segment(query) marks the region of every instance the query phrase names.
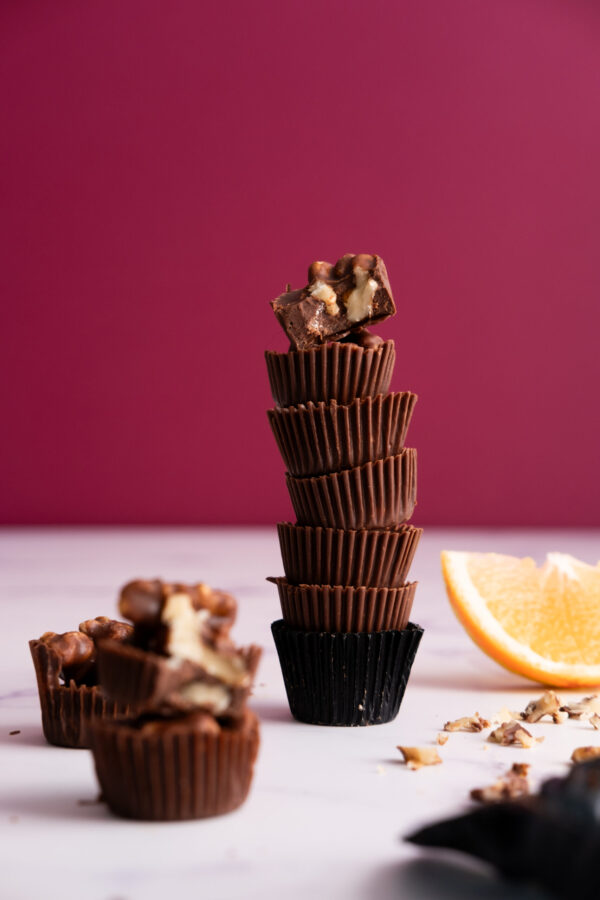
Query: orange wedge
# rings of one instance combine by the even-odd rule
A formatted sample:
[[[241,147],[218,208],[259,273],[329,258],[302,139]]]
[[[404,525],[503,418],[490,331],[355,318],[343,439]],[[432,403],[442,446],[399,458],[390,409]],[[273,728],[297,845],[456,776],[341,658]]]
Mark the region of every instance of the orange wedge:
[[[469,635],[484,652],[507,669],[526,677],[556,687],[600,686],[600,563],[592,566],[564,553],[549,553],[543,566],[537,568],[533,559],[493,554],[444,551],[441,555],[443,573],[451,606]]]

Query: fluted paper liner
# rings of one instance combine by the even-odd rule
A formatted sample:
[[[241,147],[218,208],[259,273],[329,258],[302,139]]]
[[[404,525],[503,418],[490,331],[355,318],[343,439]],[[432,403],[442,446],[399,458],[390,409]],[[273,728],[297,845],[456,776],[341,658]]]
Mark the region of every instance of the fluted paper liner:
[[[401,453],[417,396],[410,391],[357,399],[346,405],[335,402],[315,404],[311,402],[295,407],[270,409],[267,414],[279,449],[290,474],[301,477],[333,472],[362,465],[367,462],[394,456]]]
[[[126,704],[135,712],[154,709],[169,701],[169,696],[191,681],[198,679],[200,674],[198,665],[186,660],[179,661],[120,642],[107,640],[98,643],[98,665],[100,681],[107,696]],[[246,686],[230,688],[232,696],[229,712],[238,714],[252,689],[252,683],[261,655],[261,648],[254,644],[242,649],[242,655],[248,671],[248,682]]]
[[[107,697],[100,686],[77,685],[73,680],[66,686],[59,681],[60,663],[57,653],[40,640],[31,640],[29,645],[35,669],[41,709],[43,734],[48,742],[57,746],[73,748],[87,748],[89,744],[89,730],[92,723],[98,720],[112,720],[125,715],[129,712],[127,705],[118,703]]]
[[[412,609],[417,582],[410,583],[398,588],[377,588],[308,584],[292,585],[284,578],[269,578],[278,588],[283,620],[290,627],[305,631],[350,632],[377,632],[405,629]]]
[[[147,820],[181,820],[201,818],[223,814],[240,806],[249,794],[259,742],[258,719],[251,713],[251,725],[242,729],[223,728],[219,734],[206,734],[192,728],[186,729],[175,719],[171,729],[148,735],[124,723],[99,723],[92,729],[92,749],[102,796],[114,813],[127,818]]]
[[[289,628],[281,619],[271,625],[281,667],[290,709],[296,720],[312,724],[336,726],[352,726],[380,724],[393,720],[398,713],[423,630],[420,626],[410,623],[405,630],[362,634],[351,633],[345,634],[310,632]]]
[[[285,353],[266,351],[265,356],[272,395],[276,405],[285,407],[309,401],[317,402],[335,400],[341,403],[348,403],[355,398],[387,393],[395,361],[394,341],[388,340],[374,348],[364,348],[354,344],[334,342],[309,350],[292,351]]]
[[[398,587],[405,583],[423,530],[408,524],[395,530],[345,530],[329,528],[293,525],[282,521],[277,525],[284,570],[288,581],[293,583],[364,586],[371,587]]]
[[[407,520],[412,516],[416,502],[416,449],[406,448],[401,454],[361,466],[328,475],[304,478],[296,478],[286,473],[286,482],[299,525],[309,525],[345,529],[382,528],[393,527]]]

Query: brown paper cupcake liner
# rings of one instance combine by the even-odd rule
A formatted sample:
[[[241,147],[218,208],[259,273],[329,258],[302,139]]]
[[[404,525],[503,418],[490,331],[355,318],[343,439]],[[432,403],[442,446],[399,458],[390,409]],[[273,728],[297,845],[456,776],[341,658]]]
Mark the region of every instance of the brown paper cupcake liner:
[[[385,586],[394,588],[405,584],[423,529],[408,525],[395,530],[349,530],[295,525],[281,521],[277,526],[285,574],[290,583],[345,585],[375,587]]]
[[[184,660],[173,667],[171,658],[113,641],[102,641],[98,647],[98,661],[99,677],[104,691],[111,698],[129,706],[136,713],[165,706],[169,706],[182,711],[191,706],[177,699],[177,692],[185,685],[203,675],[203,670],[197,664]],[[248,672],[248,682],[245,687],[231,687],[231,703],[228,709],[229,714],[239,713],[252,689],[252,683],[261,655],[261,648],[251,644],[242,651]]]
[[[336,726],[359,726],[385,723],[394,719],[398,713],[413,663],[423,632],[420,626],[410,623],[404,630],[362,634],[334,634],[318,632],[307,632],[289,628],[281,619],[271,625],[281,667],[290,709],[296,720],[312,724]]]
[[[290,474],[300,477],[329,473],[362,465],[367,462],[398,455],[402,450],[417,396],[410,391],[357,399],[346,405],[340,405],[335,401],[269,410],[267,414],[279,449]]]
[[[146,820],[187,820],[224,814],[239,807],[248,795],[259,744],[258,719],[249,713],[251,723],[243,729],[222,728],[219,734],[208,734],[183,726],[180,720],[174,720],[173,726],[158,733],[147,734],[126,723],[97,723],[92,732],[92,750],[103,798],[114,813],[127,818]]]
[[[407,448],[399,455],[336,473],[308,478],[297,478],[286,473],[286,482],[299,525],[309,525],[352,530],[393,527],[407,520],[412,516],[416,502],[416,484],[417,470],[416,449]]]
[[[305,631],[350,632],[379,632],[405,629],[412,609],[417,582],[410,583],[398,588],[375,588],[308,584],[292,585],[284,578],[269,578],[278,588],[283,620],[289,627]]]
[[[60,683],[58,675],[60,664],[55,654],[42,642],[33,639],[29,644],[36,674],[41,709],[43,733],[48,742],[57,746],[73,748],[89,748],[89,731],[93,722],[100,720],[110,721],[126,715],[130,712],[127,705],[118,703],[108,698],[99,686],[76,685],[72,680],[67,686]]]
[[[309,350],[284,353],[269,351],[265,353],[268,375],[274,402],[279,406],[285,407],[302,403],[335,400],[339,403],[348,403],[355,398],[387,393],[395,361],[394,341],[388,340],[374,348],[364,348],[354,344],[334,342]]]

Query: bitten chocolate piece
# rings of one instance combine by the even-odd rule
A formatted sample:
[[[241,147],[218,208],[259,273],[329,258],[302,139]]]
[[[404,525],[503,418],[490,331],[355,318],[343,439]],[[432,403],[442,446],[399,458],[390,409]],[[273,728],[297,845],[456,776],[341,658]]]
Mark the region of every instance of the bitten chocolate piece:
[[[159,581],[139,581],[126,584],[121,593],[120,610],[135,621],[133,645],[127,646],[108,640],[100,644],[99,658],[101,683],[108,695],[122,703],[127,703],[137,712],[146,711],[168,716],[201,708],[215,715],[239,715],[249,693],[260,656],[258,647],[236,648],[228,637],[229,619],[216,613],[234,613],[233,598],[202,585],[203,590],[197,590],[198,586],[166,585]],[[225,633],[221,625],[223,619],[226,623]]]
[[[127,706],[108,698],[98,684],[97,653],[97,642],[109,637],[116,646],[123,646],[133,639],[133,626],[104,617],[96,617],[80,624],[79,630],[62,633],[46,632],[37,640],[31,640],[29,644],[36,673],[41,708],[44,736],[48,742],[60,746],[79,748],[88,746],[88,730],[93,719],[113,719],[128,712]]]
[[[291,342],[291,349],[309,349],[330,340],[342,338],[360,326],[384,320],[396,312],[385,265],[382,259],[376,255],[360,254],[346,254],[333,265],[319,260],[311,264],[308,273],[308,284],[302,289],[284,293],[270,303],[276,316]]]

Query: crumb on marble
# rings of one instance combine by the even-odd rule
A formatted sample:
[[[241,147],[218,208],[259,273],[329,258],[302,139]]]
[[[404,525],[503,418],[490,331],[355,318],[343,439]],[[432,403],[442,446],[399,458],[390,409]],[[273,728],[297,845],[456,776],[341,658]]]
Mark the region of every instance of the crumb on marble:
[[[512,720],[510,722],[504,723],[490,733],[488,740],[499,744],[503,746],[518,745],[527,749],[532,748],[536,743],[540,743],[545,739],[542,737],[538,738],[534,738],[532,734],[524,728],[520,721]]]
[[[480,732],[485,728],[490,727],[490,722],[482,717],[477,712],[472,716],[459,718],[455,720],[444,723],[444,731],[449,732],[463,731],[464,732]]]
[[[571,760],[575,763],[583,762],[600,757],[600,746],[583,746],[575,749],[571,756]]]
[[[442,759],[439,755],[436,748],[427,746],[423,747],[407,746],[398,745],[397,749],[403,754],[404,760],[408,768],[415,770],[419,769],[424,766],[430,766],[442,763]]]

